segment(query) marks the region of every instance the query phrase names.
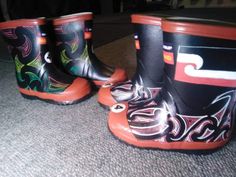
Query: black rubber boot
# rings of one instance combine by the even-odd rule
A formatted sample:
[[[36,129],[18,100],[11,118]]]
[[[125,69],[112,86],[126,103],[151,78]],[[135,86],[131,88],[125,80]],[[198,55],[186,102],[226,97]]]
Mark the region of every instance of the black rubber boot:
[[[137,67],[136,72],[131,80],[114,85],[105,85],[99,90],[98,95],[98,102],[105,107],[109,107],[117,103],[125,101],[143,102],[148,101],[156,97],[163,84],[162,82],[163,76],[163,70],[164,64],[163,60],[162,47],[163,44],[161,24],[162,18],[157,16],[137,15],[132,15],[131,18],[134,27],[135,35],[135,41],[137,60]]]
[[[52,62],[48,48],[47,36],[45,27],[45,23],[44,19],[23,19],[19,20],[15,20],[0,23],[0,30],[2,35],[8,46],[10,52],[15,63],[16,73],[16,77],[20,92],[24,97],[32,99],[38,99],[59,104],[70,104],[75,103],[81,101],[86,98],[91,91],[90,85],[88,81],[84,79],[80,78],[75,78],[65,74],[56,69]]]
[[[53,23],[56,36],[56,44],[58,52],[60,55],[60,62],[65,71],[72,75],[77,76],[83,77],[91,80],[95,85],[99,87],[105,84],[111,84],[122,81],[126,80],[127,78],[125,71],[123,69],[110,67],[101,62],[96,56],[93,51],[92,40],[92,24],[93,14],[89,12],[85,13],[81,13],[64,16],[53,20]]]
[[[155,100],[142,105],[122,104],[115,105],[110,113],[108,122],[111,132],[120,139],[135,146],[146,148],[157,148],[171,150],[187,150],[203,152],[206,150],[214,150],[221,147],[229,141],[233,130],[235,120],[234,109],[235,111],[236,91],[236,24],[229,24],[222,22],[199,19],[179,18],[170,18],[162,22],[162,28],[164,32],[163,39],[164,43],[163,48],[165,67],[164,85]]]

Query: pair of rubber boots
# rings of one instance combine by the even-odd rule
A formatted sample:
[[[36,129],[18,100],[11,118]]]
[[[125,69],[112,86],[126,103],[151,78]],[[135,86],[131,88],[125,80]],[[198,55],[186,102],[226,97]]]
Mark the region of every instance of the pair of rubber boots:
[[[108,125],[109,129],[114,136],[127,143],[142,148],[154,148],[170,150],[181,150],[195,152],[210,152],[223,146],[231,139],[234,128],[235,120],[236,86],[236,25],[218,21],[210,20],[175,17],[169,17],[165,18],[154,16],[134,15],[131,17],[134,24],[135,34],[135,41],[137,52],[137,71],[131,81],[125,82],[112,86],[104,86],[100,89],[98,100],[102,105],[111,106],[108,121]]]
[[[55,37],[55,41],[50,43],[48,32],[48,20],[43,18],[35,19],[26,19],[14,20],[0,23],[0,30],[2,35],[8,46],[8,48],[15,63],[17,83],[18,83],[20,93],[27,98],[38,99],[59,104],[71,104],[79,102],[83,100],[89,96],[91,92],[91,83],[99,87],[106,83],[113,83],[126,80],[126,74],[123,69],[115,68],[106,65],[99,60],[93,52],[92,39],[92,22],[93,14],[89,12],[64,16],[51,20]],[[50,50],[56,47],[56,52],[50,55]],[[55,47],[49,46],[55,43]]]

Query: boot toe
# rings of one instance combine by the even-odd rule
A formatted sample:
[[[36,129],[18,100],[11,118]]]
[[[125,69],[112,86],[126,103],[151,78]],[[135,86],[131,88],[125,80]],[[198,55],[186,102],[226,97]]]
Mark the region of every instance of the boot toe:
[[[119,139],[129,144],[137,144],[135,143],[137,140],[132,133],[128,123],[127,117],[128,103],[119,103],[117,104],[112,106],[109,114],[108,121],[108,127],[112,134]]]
[[[103,85],[110,84],[114,84],[120,82],[126,81],[127,79],[128,78],[126,73],[124,69],[119,68],[115,68],[115,69],[112,75],[105,80],[93,80],[93,82],[97,87],[101,87]]]
[[[113,97],[111,94],[111,86],[107,87],[104,87],[104,86],[100,88],[98,92],[98,102],[104,106],[107,107],[109,107],[117,103],[117,102]]]
[[[88,81],[82,78],[76,78],[70,86],[63,92],[67,97],[66,99],[69,101],[74,101],[83,99],[85,97],[91,93],[91,89],[90,85]]]
[[[114,83],[121,82],[127,80],[127,75],[124,69],[118,68],[116,68],[114,72],[111,76],[109,80],[108,79],[108,83]]]

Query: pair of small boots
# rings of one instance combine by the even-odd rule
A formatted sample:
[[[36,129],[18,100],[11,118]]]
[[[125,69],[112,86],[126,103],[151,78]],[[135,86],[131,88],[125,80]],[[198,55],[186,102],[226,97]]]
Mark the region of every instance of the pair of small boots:
[[[126,74],[123,69],[110,67],[101,62],[96,56],[93,51],[92,40],[92,22],[93,14],[89,12],[87,13],[81,13],[70,15],[59,17],[61,18],[50,19],[53,29],[55,40],[50,42],[48,34],[49,30],[48,20],[43,18],[35,19],[22,19],[9,21],[0,23],[0,31],[8,46],[8,48],[15,63],[17,83],[18,83],[20,93],[26,98],[35,99],[39,99],[59,104],[71,104],[79,102],[83,100],[89,96],[91,92],[91,82],[98,87],[105,84],[118,82],[126,80]],[[50,54],[52,48],[56,49],[54,53]],[[55,43],[54,47],[50,46]]]
[[[100,89],[99,93],[98,102],[106,106],[110,106],[110,111],[108,119],[108,127],[112,134],[127,143],[138,147],[147,148],[154,148],[170,150],[196,150],[202,152],[214,150],[221,147],[229,141],[232,136],[233,129],[235,122],[236,86],[236,24],[228,23],[219,21],[199,19],[175,17],[161,17],[153,15],[132,15],[131,18],[134,24],[135,34],[135,42],[137,54],[137,70],[132,80],[111,86],[105,85]]]

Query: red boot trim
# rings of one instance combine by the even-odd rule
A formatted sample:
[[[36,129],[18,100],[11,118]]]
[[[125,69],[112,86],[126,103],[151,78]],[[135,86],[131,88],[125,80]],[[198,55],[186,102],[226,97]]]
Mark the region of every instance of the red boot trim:
[[[162,23],[162,27],[164,32],[169,32],[183,34],[201,36],[208,37],[225,39],[232,40],[236,40],[236,24],[232,25],[232,23],[227,24],[227,22],[200,19],[189,18],[185,18],[181,19],[182,18],[177,18],[173,19],[169,18],[168,20],[163,20]]]
[[[13,28],[20,26],[36,26],[45,24],[45,20],[43,19],[17,19],[19,20],[14,20],[3,22],[0,23],[0,29],[4,29]]]
[[[63,16],[62,16],[59,18],[53,20],[53,25],[61,25],[67,23],[73,22],[80,21],[92,20],[93,18],[93,14],[89,12],[87,13],[80,13],[74,14]]]
[[[131,16],[131,22],[134,23],[141,24],[152,25],[161,26],[162,18],[158,17],[144,15],[134,14],[132,15]]]

